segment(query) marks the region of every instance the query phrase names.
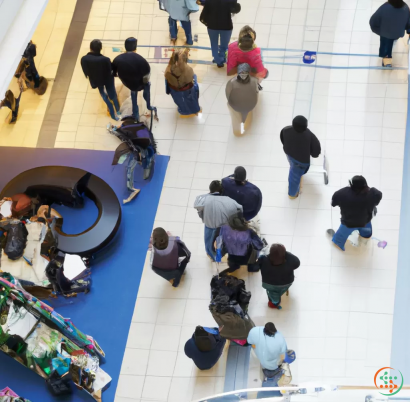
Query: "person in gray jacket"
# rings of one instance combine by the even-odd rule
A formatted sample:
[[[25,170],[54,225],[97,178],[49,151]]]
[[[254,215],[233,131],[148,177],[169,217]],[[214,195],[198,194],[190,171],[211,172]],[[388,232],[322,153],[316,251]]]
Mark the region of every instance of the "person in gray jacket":
[[[216,256],[213,245],[215,231],[220,227],[226,224],[231,216],[243,211],[243,207],[231,198],[221,195],[222,191],[222,183],[218,180],[211,181],[209,188],[211,193],[198,196],[194,203],[194,208],[197,209],[199,217],[201,218],[205,225],[204,237],[205,245],[205,249],[208,256],[214,261]]]
[[[372,31],[376,34],[380,36],[380,40],[379,57],[383,57],[382,65],[385,67],[392,67],[392,52],[394,41],[404,36],[405,29],[410,34],[410,11],[408,5],[402,0],[388,0],[388,1],[378,8],[378,9],[372,16],[370,20],[370,26]]]

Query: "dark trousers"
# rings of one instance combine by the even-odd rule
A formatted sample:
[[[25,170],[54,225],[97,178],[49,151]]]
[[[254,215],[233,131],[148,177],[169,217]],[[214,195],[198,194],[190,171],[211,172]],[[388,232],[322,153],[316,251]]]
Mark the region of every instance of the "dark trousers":
[[[138,122],[140,117],[139,113],[139,109],[137,101],[138,93],[138,91],[131,91],[131,98],[132,102],[133,114],[134,119],[138,120]],[[150,101],[151,103],[150,94],[150,89],[151,83],[149,82],[146,84],[144,84],[143,91],[143,97],[145,100],[147,104],[147,109],[151,111],[157,109],[153,107],[152,107]]]
[[[380,36],[380,40],[379,57],[388,58],[392,58],[392,52],[394,41],[394,39],[391,39]]]
[[[117,93],[116,93],[114,80],[113,80],[108,83],[102,86],[98,87],[98,89],[102,98],[106,104],[109,110],[111,117],[111,118],[115,120],[116,116],[115,111],[119,112],[120,110],[119,101],[118,103]],[[114,111],[114,107],[115,105],[115,109]]]

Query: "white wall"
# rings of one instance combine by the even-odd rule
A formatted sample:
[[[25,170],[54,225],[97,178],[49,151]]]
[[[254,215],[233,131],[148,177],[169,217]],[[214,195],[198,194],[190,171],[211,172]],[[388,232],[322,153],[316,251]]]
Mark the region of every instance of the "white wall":
[[[47,4],[49,0],[0,0],[0,100],[4,96],[14,75],[16,69],[27,44],[31,39],[34,32],[41,18]],[[8,25],[8,29],[4,32],[2,38],[3,24]],[[15,4],[11,5],[10,3],[20,4],[18,10],[15,9]],[[3,22],[3,17],[7,20]],[[5,17],[2,13],[7,14]]]

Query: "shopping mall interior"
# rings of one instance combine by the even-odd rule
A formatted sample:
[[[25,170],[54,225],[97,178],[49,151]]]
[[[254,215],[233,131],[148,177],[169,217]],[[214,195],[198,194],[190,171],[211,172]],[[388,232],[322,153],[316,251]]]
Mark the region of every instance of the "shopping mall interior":
[[[96,374],[99,392],[93,392],[84,379],[91,369],[79,369],[81,386],[72,387],[70,401],[96,400],[110,402],[169,402],[263,400],[276,401],[388,401],[377,385],[381,368],[401,373],[401,390],[397,397],[408,396],[405,384],[410,384],[409,297],[410,184],[408,102],[408,34],[394,42],[392,67],[383,67],[379,52],[379,37],[370,29],[369,20],[384,0],[239,0],[241,11],[232,15],[233,27],[231,42],[238,41],[240,31],[246,24],[253,28],[268,76],[261,80],[257,103],[240,133],[235,132],[233,110],[227,103],[226,84],[236,76],[227,74],[227,66],[217,66],[213,61],[207,27],[199,20],[203,6],[189,15],[192,26],[193,45],[188,47],[185,32],[179,22],[176,44],[170,42],[169,13],[161,8],[162,0],[0,0],[0,45],[1,97],[9,90],[19,104],[15,122],[13,108],[2,102],[0,112],[0,197],[10,197],[30,186],[58,185],[74,171],[77,191],[83,184],[82,174],[91,174],[82,210],[61,205],[54,208],[64,219],[64,232],[54,248],[70,255],[71,246],[87,251],[78,252],[87,268],[86,290],[74,297],[57,288],[42,306],[69,318],[88,339],[80,345],[62,330],[62,335],[77,345],[70,364],[78,364],[81,347],[99,352],[101,367]],[[210,308],[212,279],[228,267],[226,255],[219,264],[208,257],[204,244],[204,224],[194,206],[198,196],[209,193],[210,182],[231,176],[238,165],[246,168],[246,179],[261,190],[263,199],[255,231],[269,246],[277,242],[301,260],[288,293],[282,295],[281,309],[269,307],[260,272],[250,272],[245,264],[230,275],[243,280],[251,297],[246,312],[257,328],[271,321],[297,356],[290,366],[291,379],[281,397],[251,390],[267,386],[255,349],[228,339],[215,366],[201,371],[184,351],[197,326],[219,329]],[[140,119],[156,151],[154,162],[144,150],[129,187],[129,167],[117,154],[120,145],[131,146],[114,128],[122,124],[111,117],[98,89],[93,89],[84,74],[80,59],[90,51],[90,41],[100,39],[103,53],[112,60],[126,51],[124,41],[131,37],[138,38],[137,53],[150,62],[150,102],[156,112],[148,107],[142,91],[138,92]],[[326,230],[340,226],[340,209],[331,205],[333,194],[361,175],[384,195],[372,220],[373,237],[365,243],[353,232],[343,251],[333,243]],[[0,389],[7,387],[31,402],[60,400],[50,390],[51,373],[61,373],[65,350],[57,346],[59,363],[52,359],[52,370],[34,370],[29,361],[13,356],[9,340],[6,347],[0,331]],[[321,145],[321,154],[313,160],[296,198],[289,195],[289,164],[279,134],[297,115],[304,115]],[[166,91],[164,74],[174,50],[187,47],[199,89],[199,113],[181,117],[172,95]],[[152,230],[159,227],[182,240],[192,255],[177,288],[152,270]],[[42,95],[15,73],[30,40],[36,45],[35,65],[46,89]],[[116,76],[115,87],[120,105],[131,104],[130,91]],[[25,337],[16,329],[24,342],[40,329],[41,316]],[[4,282],[14,288],[6,294],[16,302],[19,285]],[[38,366],[37,349],[28,342],[24,343]],[[83,238],[74,245],[64,245],[81,234]],[[33,271],[33,264],[27,261],[22,271]],[[62,171],[47,169],[63,165]],[[0,297],[0,325],[3,310]]]

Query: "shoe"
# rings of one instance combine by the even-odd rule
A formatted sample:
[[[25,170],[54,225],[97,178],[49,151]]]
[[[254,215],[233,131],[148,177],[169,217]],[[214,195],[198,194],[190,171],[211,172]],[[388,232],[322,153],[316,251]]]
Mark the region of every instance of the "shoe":
[[[188,46],[192,46],[193,45],[193,41],[189,42],[187,41],[185,44]]]
[[[333,237],[335,235],[335,231],[332,229],[328,229],[326,232],[329,237]]]
[[[300,194],[295,195],[297,196],[292,196],[288,195],[288,196],[290,199],[294,199],[298,198],[298,195]]]
[[[170,39],[170,42],[171,46],[175,46],[176,44],[176,39]]]
[[[386,67],[391,68],[392,66],[392,58],[385,57],[384,59],[383,57],[382,63],[383,67]]]
[[[268,303],[268,307],[273,309],[277,309],[279,310],[283,308],[279,305],[277,305],[273,303],[270,300]]]
[[[222,64],[217,64],[218,69],[219,68],[223,68],[224,67],[224,63],[220,63]]]

